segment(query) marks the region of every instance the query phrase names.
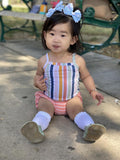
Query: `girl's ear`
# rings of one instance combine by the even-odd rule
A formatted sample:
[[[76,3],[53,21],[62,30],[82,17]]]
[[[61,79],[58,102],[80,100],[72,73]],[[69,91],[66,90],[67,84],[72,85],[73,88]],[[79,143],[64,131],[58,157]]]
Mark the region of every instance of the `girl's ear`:
[[[71,40],[71,43],[69,44],[74,45],[78,40],[78,36],[73,36]]]

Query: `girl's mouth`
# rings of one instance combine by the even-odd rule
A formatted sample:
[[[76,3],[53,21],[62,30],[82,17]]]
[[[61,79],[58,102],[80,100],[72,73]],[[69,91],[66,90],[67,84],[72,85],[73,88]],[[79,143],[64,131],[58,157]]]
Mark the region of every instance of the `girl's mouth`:
[[[61,46],[55,45],[53,45],[54,50],[55,49],[57,49]]]

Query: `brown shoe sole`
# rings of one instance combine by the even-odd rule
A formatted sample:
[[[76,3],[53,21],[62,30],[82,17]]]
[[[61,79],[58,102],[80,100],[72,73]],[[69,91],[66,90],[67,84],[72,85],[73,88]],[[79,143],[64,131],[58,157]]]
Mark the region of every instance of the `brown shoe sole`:
[[[43,131],[42,131],[40,126],[39,126],[34,122],[30,121],[30,122],[25,123],[21,129],[21,133],[31,142],[34,143],[38,143],[43,141],[45,137]]]
[[[103,125],[99,124],[93,124],[85,128],[85,131],[83,137],[85,140],[93,142],[99,139],[106,131],[106,129]]]

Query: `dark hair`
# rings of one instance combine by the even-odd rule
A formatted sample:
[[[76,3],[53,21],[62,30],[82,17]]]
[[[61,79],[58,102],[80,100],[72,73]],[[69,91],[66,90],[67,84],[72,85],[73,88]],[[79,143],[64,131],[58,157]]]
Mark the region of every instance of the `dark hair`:
[[[43,26],[42,33],[42,43],[44,48],[47,49],[48,49],[46,45],[46,42],[44,38],[44,31],[46,32],[52,30],[52,29],[55,25],[63,23],[67,23],[70,22],[71,26],[71,33],[72,37],[76,36],[77,38],[77,40],[75,44],[74,45],[70,45],[69,49],[68,50],[68,51],[74,53],[72,52],[76,52],[82,50],[81,37],[80,33],[81,27],[82,26],[80,22],[76,23],[74,21],[72,17],[64,14],[63,12],[57,11],[51,16],[52,17],[47,18]]]

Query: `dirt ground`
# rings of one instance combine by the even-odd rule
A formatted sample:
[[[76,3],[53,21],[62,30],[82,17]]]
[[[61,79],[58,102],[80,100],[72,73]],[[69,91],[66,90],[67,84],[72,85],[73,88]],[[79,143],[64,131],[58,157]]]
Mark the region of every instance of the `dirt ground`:
[[[94,35],[90,34],[92,35],[88,34],[90,35],[83,34],[82,37],[84,42],[87,43],[94,44],[98,44],[96,45],[104,43],[109,37],[109,36],[103,34],[99,35],[99,33]],[[113,45],[109,46],[99,50],[96,50],[95,53],[101,54],[112,57],[120,59],[120,46],[116,45]],[[118,42],[118,38],[117,35],[116,35],[112,42],[113,43]]]
[[[101,54],[112,57],[120,59],[120,46],[114,45],[115,46],[110,46],[97,51],[95,52]]]

